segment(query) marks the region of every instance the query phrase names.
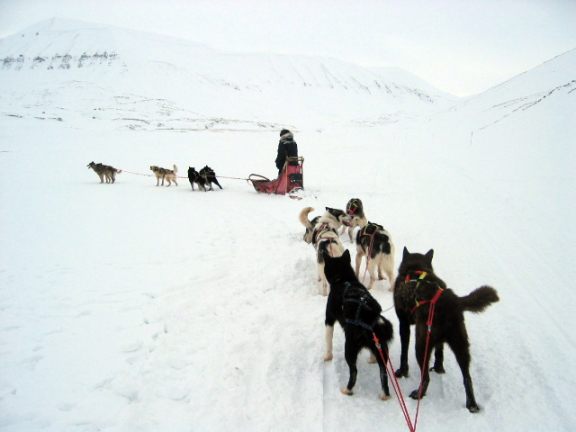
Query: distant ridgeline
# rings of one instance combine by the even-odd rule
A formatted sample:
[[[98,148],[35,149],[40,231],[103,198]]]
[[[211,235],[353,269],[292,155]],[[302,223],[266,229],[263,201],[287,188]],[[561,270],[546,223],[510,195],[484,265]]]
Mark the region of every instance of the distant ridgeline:
[[[9,56],[0,59],[2,63],[2,69],[20,70],[24,68],[37,69],[66,69],[88,67],[96,65],[105,65],[109,66],[118,60],[118,55],[113,52],[111,53],[105,52],[89,54],[85,52],[79,56],[75,56],[68,54],[61,55],[57,53],[51,57],[35,56],[37,57],[26,57],[21,54],[17,57]]]

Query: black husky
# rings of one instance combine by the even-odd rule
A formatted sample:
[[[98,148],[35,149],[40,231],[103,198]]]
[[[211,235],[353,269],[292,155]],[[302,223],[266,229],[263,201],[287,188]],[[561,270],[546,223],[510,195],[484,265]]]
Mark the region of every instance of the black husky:
[[[469,343],[464,320],[464,311],[481,312],[489,305],[499,300],[496,290],[488,286],[483,286],[473,291],[468,296],[459,297],[439,278],[435,275],[432,265],[433,249],[424,254],[411,253],[404,247],[402,261],[399,268],[394,290],[394,305],[400,324],[401,350],[401,361],[400,366],[395,375],[399,377],[408,375],[407,355],[410,336],[410,324],[416,324],[416,357],[422,373],[422,388],[413,391],[409,396],[415,400],[425,395],[429,382],[428,363],[432,347],[435,347],[435,361],[432,369],[438,373],[444,373],[443,360],[443,343],[447,343],[453,351],[462,373],[466,395],[466,406],[470,412],[478,412],[479,408],[475,399],[472,381],[469,371],[470,358]],[[435,309],[431,328],[427,330],[429,314],[433,304]],[[428,331],[430,338],[427,346]]]
[[[189,167],[188,170],[188,178],[190,182],[193,192],[194,190],[194,184],[197,184],[199,190],[206,191],[206,179],[197,172],[194,167]]]
[[[216,184],[221,190],[222,188],[217,179],[216,172],[215,174],[214,170],[206,165],[206,166],[199,171],[200,176],[204,178],[205,180],[205,185],[209,186],[209,190],[213,190],[212,183]]]
[[[340,390],[343,394],[352,395],[352,390],[356,381],[357,373],[356,360],[361,348],[368,348],[376,358],[380,369],[380,376],[381,386],[384,393],[379,397],[383,400],[389,399],[390,395],[386,370],[386,363],[388,359],[388,344],[393,336],[392,324],[381,315],[382,310],[379,304],[358,280],[351,266],[351,258],[347,249],[341,257],[333,258],[328,254],[324,254],[325,264],[325,274],[330,286],[330,293],[327,300],[325,324],[326,328],[326,350],[325,361],[332,360],[332,340],[334,324],[337,320],[343,328],[345,333],[345,357],[350,373],[347,387]],[[381,357],[374,335],[377,337],[383,357]]]

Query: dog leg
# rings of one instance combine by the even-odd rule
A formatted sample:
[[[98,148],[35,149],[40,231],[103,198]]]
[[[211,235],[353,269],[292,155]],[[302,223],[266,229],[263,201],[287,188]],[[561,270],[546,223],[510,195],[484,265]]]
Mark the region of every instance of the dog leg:
[[[175,184],[177,187],[178,185],[177,180],[175,176],[173,180]]]
[[[401,341],[401,351],[400,368],[395,371],[396,377],[408,377],[408,373],[409,369],[408,364],[408,351],[410,339],[410,325],[409,321],[405,318],[400,318],[399,316],[399,321],[400,329],[399,329]]]
[[[421,372],[421,387],[411,392],[410,397],[416,400],[425,396],[430,379],[428,368],[430,358],[431,348],[435,345],[432,333],[430,336],[430,344],[426,352],[426,341],[427,335],[426,326],[422,325],[421,327],[416,329],[416,356]],[[424,362],[425,358],[427,362]]]
[[[348,234],[350,241],[350,243],[352,243],[354,242],[353,235],[354,227],[352,226],[350,227],[348,227]]]
[[[454,336],[449,338],[447,342],[454,353],[462,373],[466,396],[466,408],[472,413],[477,413],[480,409],[475,399],[472,380],[469,370],[470,360],[470,356],[468,339],[465,327],[462,323],[459,329],[456,329]]]
[[[376,353],[372,353],[378,363],[380,376],[380,380],[383,393],[379,396],[381,400],[386,400],[390,399],[390,394],[388,382],[388,378],[386,370],[386,363],[388,360],[388,353],[387,349],[383,346],[382,351],[384,358],[383,360],[379,354],[376,350]]]
[[[322,294],[325,298],[328,294],[328,283],[324,275],[322,278]]]
[[[355,342],[352,342],[354,338],[346,332],[345,353],[345,358],[347,363],[349,367],[349,380],[346,388],[341,389],[341,392],[346,395],[353,395],[353,388],[356,382],[357,376],[357,371],[356,362],[359,349]]]
[[[322,293],[323,297],[328,295],[328,283],[326,278],[324,272],[325,263],[322,261],[317,263],[318,276],[318,280],[321,284]],[[319,259],[323,259],[320,256]]]
[[[388,291],[393,291],[395,282],[393,266],[393,264],[390,259],[383,258],[381,262],[381,271],[385,274],[390,286]]]
[[[333,341],[334,327],[334,323],[331,324],[333,325],[326,324],[325,331],[325,345],[326,349],[324,357],[324,361],[331,361],[333,358]]]
[[[360,278],[360,268],[362,259],[364,255],[364,254],[361,248],[359,246],[357,249],[357,252],[355,260],[355,270],[356,276],[359,280]]]
[[[444,355],[443,354],[443,343],[438,343],[435,348],[435,361],[433,366],[430,370],[435,372],[439,374],[441,374],[445,373],[445,370],[443,364]]]
[[[376,260],[374,259],[370,259],[367,264],[368,272],[370,276],[370,283],[368,289],[370,290],[373,288],[376,281],[377,280],[376,275]]]

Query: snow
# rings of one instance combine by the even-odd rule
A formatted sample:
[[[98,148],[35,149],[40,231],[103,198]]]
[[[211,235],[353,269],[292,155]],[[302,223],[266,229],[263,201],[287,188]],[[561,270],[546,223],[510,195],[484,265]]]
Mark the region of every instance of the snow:
[[[570,398],[576,380],[569,367],[576,358],[576,340],[568,324],[572,319],[575,244],[574,142],[576,119],[576,92],[572,86],[575,57],[572,51],[485,93],[458,103],[449,111],[423,112],[417,98],[380,107],[383,115],[403,105],[406,115],[391,122],[376,122],[378,108],[363,112],[344,89],[321,93],[340,103],[334,120],[313,103],[320,90],[308,87],[287,103],[287,123],[274,96],[289,92],[273,73],[269,89],[260,94],[244,90],[229,110],[209,98],[228,94],[224,88],[195,83],[180,97],[174,93],[181,76],[176,71],[160,86],[151,64],[95,65],[89,70],[0,69],[0,370],[0,431],[159,431],[239,430],[268,431],[407,430],[397,399],[381,402],[377,368],[362,353],[354,397],[343,396],[338,390],[348,379],[341,329],[335,330],[334,361],[323,363],[325,298],[319,294],[313,248],[303,242],[298,212],[311,205],[319,215],[324,206],[343,208],[350,197],[362,198],[369,219],[383,225],[392,234],[399,262],[403,246],[422,253],[434,247],[436,271],[460,296],[485,283],[497,288],[501,300],[480,315],[466,314],[472,357],[471,372],[481,413],[467,412],[460,370],[447,350],[445,375],[435,375],[421,404],[418,430],[574,431],[576,424]],[[243,179],[253,172],[272,177],[279,126],[292,126],[305,162],[305,197],[301,201],[256,193]],[[206,163],[217,171],[224,189],[206,193],[193,192],[185,178],[175,187],[156,187],[154,178],[122,172],[114,185],[102,184],[86,164],[93,160],[147,175],[149,165],[177,166],[182,177],[189,165],[200,169]],[[154,122],[164,108],[176,118],[186,111],[196,120],[221,119],[227,127],[193,130],[188,120],[180,130],[128,127],[138,122],[114,120],[124,116]],[[386,280],[372,290],[395,327],[395,338],[390,346],[393,363],[399,362],[398,326]],[[419,373],[411,346],[409,359],[412,376],[399,381],[405,396],[419,384]],[[180,49],[167,39],[159,44],[170,57]],[[82,26],[59,24],[55,29],[92,32]],[[509,101],[541,101],[519,109]],[[226,63],[231,77],[244,66]],[[413,415],[417,403],[408,399],[408,408]],[[355,254],[355,247],[343,236],[343,243]],[[9,42],[0,41],[2,59]],[[187,98],[197,90],[200,103]],[[270,111],[258,105],[269,100]],[[147,103],[163,97],[169,102]]]

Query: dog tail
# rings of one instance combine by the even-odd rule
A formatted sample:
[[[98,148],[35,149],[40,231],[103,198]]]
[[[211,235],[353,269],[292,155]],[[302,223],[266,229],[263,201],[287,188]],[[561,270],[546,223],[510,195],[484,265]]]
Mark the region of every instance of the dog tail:
[[[378,319],[377,323],[374,327],[374,330],[379,339],[382,343],[387,344],[393,339],[393,326],[391,322],[381,315]]]
[[[308,214],[314,210],[312,207],[306,207],[300,212],[299,219],[300,221],[302,225],[303,225],[307,228],[312,229],[314,228],[311,222],[308,217]]]
[[[173,170],[175,174],[176,174],[178,170],[177,171],[177,167],[174,163],[173,168]]]
[[[459,303],[463,310],[475,313],[483,312],[490,304],[500,301],[496,290],[489,286],[483,286],[476,289],[466,296],[459,297]]]

